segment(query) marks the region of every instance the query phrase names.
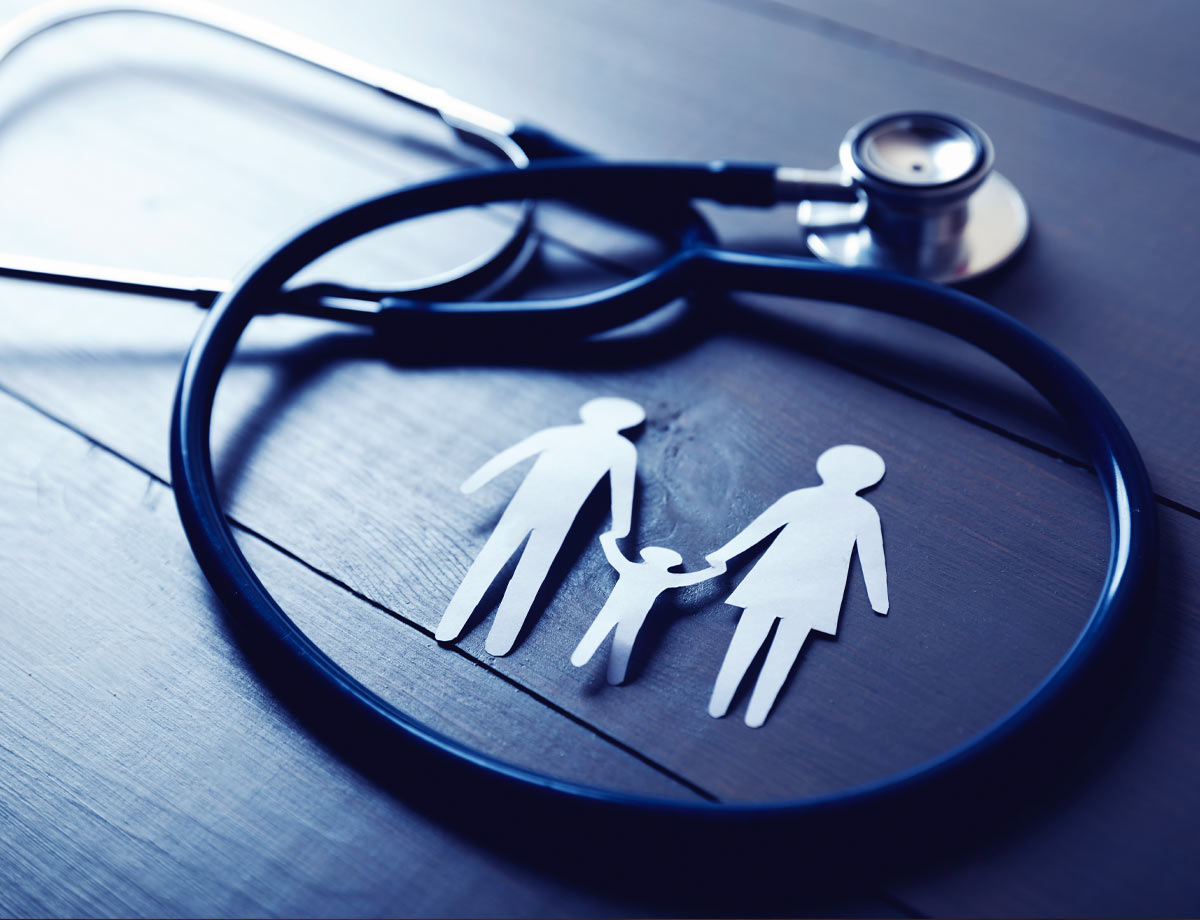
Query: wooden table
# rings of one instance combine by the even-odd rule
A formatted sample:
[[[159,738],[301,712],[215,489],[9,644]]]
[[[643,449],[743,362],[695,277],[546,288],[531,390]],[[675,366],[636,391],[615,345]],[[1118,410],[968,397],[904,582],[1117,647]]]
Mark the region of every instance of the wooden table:
[[[1144,606],[1150,638],[1125,656],[1130,679],[1061,787],[999,833],[968,834],[949,858],[901,874],[872,872],[890,859],[863,840],[863,881],[839,893],[752,898],[767,882],[730,876],[713,902],[699,905],[678,882],[651,891],[577,880],[437,817],[428,800],[455,794],[424,774],[381,786],[320,742],[261,682],[188,551],[169,490],[166,433],[177,370],[201,315],[185,304],[3,281],[0,294],[0,914],[207,915],[813,913],[836,915],[1195,915],[1200,909],[1196,718],[1200,702],[1200,402],[1198,398],[1200,129],[1197,9],[1181,2],[970,5],[819,0],[621,4],[508,2],[290,4],[247,0],[240,7],[616,157],[769,159],[800,165],[827,164],[848,124],[873,113],[906,108],[945,110],[976,119],[994,138],[998,166],[1028,196],[1035,232],[1016,264],[975,289],[1061,347],[1100,385],[1129,425],[1152,472],[1163,539],[1157,595]],[[219,481],[246,552],[295,619],[358,678],[434,727],[500,757],[574,780],[684,800],[784,798],[843,789],[918,764],[984,729],[1038,683],[1077,635],[1102,578],[1108,533],[1098,486],[1057,419],[1027,387],[977,352],[905,323],[812,303],[757,303],[791,325],[724,326],[643,362],[562,357],[550,369],[486,361],[432,368],[316,321],[265,319],[254,326],[219,396],[215,437]],[[341,205],[462,164],[442,153],[440,130],[374,96],[228,42],[167,24],[126,17],[71,28],[30,47],[0,75],[0,250],[228,278],[291,230]],[[816,483],[813,460],[831,443],[865,443],[886,456],[888,476],[869,496],[884,521],[892,613],[877,618],[853,576],[836,641],[812,640],[765,727],[708,716],[704,706],[738,611],[722,603],[728,584],[696,588],[657,609],[625,688],[605,685],[602,658],[577,671],[566,660],[613,582],[589,519],[513,655],[494,659],[482,649],[487,619],[456,646],[438,647],[431,630],[520,476],[465,498],[456,486],[492,454],[538,428],[571,422],[582,401],[605,392],[637,398],[650,412],[639,446],[638,543],[672,546],[693,566],[782,492]],[[508,216],[489,211],[364,242],[319,267],[321,275],[385,286],[501,233]],[[650,256],[647,240],[547,207],[537,289],[562,290],[626,277]],[[788,212],[711,214],[729,243],[788,252],[798,242]]]

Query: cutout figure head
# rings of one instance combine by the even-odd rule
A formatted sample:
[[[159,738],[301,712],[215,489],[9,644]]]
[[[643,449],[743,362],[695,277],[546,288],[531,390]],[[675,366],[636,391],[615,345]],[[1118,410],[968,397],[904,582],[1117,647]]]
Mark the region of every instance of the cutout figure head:
[[[683,560],[681,555],[675,551],[668,548],[653,546],[642,548],[640,554],[642,559],[647,562],[666,570],[680,564]]]
[[[838,489],[856,493],[875,485],[883,478],[885,467],[882,457],[874,451],[863,446],[846,444],[833,447],[822,453],[817,461],[816,468],[823,482]]]
[[[614,397],[602,397],[590,400],[580,408],[580,417],[585,423],[616,432],[634,427],[645,421],[645,411],[641,406],[630,400]]]

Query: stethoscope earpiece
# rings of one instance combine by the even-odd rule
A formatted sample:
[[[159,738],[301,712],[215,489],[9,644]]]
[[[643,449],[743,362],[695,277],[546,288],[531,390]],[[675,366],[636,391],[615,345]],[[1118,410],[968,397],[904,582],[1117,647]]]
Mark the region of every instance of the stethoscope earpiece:
[[[904,112],[872,118],[855,126],[844,136],[839,155],[841,173],[858,194],[852,203],[807,199],[798,204],[798,221],[808,247],[817,258],[847,266],[890,270],[941,283],[962,282],[996,269],[1014,255],[1027,237],[1029,220],[1025,202],[1011,182],[992,170],[993,147],[985,132],[964,119],[927,112]]]

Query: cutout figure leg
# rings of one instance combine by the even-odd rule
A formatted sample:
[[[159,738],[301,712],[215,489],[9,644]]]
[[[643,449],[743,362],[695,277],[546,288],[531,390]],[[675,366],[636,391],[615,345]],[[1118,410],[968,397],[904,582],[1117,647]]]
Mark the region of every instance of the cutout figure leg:
[[[608,682],[613,685],[618,685],[624,682],[633,646],[637,635],[647,616],[643,614],[639,616],[627,617],[618,623],[608,663],[607,678]]]
[[[810,622],[805,616],[782,617],[760,673],[745,714],[745,723],[751,727],[761,727],[764,723],[811,630]]]
[[[437,641],[446,642],[457,639],[465,625],[501,570],[518,548],[528,532],[512,527],[507,527],[502,519],[469,569],[446,609],[434,635]]]
[[[589,661],[611,631],[618,625],[619,613],[618,605],[613,603],[613,596],[608,599],[571,656],[571,663],[577,667],[581,667]]]
[[[503,656],[511,651],[536,597],[565,538],[565,533],[535,529],[531,534],[500,603],[495,620],[485,643],[486,650],[490,655]]]
[[[747,608],[742,614],[717,678],[709,706],[709,714],[715,718],[723,717],[728,711],[731,701],[747,670],[766,638],[776,617],[773,613]]]

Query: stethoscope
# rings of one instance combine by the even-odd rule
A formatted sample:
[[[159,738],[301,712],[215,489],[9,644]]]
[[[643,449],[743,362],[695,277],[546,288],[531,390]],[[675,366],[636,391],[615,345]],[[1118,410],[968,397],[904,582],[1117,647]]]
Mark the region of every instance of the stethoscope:
[[[1025,202],[1012,183],[994,171],[992,143],[980,129],[962,119],[929,113],[904,113],[867,120],[851,128],[840,145],[838,166],[827,169],[779,167],[775,174],[781,200],[797,202],[798,229],[813,256],[836,264],[891,270],[942,283],[964,282],[1000,267],[1021,248],[1030,226]],[[358,84],[441,120],[460,141],[508,166],[521,167],[547,159],[592,155],[534,126],[518,124],[402,74],[373,65],[256,18],[197,0],[152,0],[142,3],[80,3],[67,0],[34,6],[0,29],[0,65],[38,36],[77,21],[119,13],[135,13],[182,21],[258,45]],[[208,307],[229,285],[219,279],[179,276],[5,253],[0,254],[0,276],[185,300]],[[451,271],[411,283],[386,294],[449,298],[491,292],[518,273],[533,253],[533,203],[524,201],[508,235],[490,251]],[[654,216],[642,214],[635,222],[649,230],[661,228]]]
[[[492,783],[595,812],[596,807],[629,816],[706,821],[732,819],[838,820],[886,813],[969,781],[992,754],[1009,751],[1015,738],[1037,734],[1119,645],[1151,575],[1155,557],[1154,501],[1144,465],[1124,425],[1102,394],[1069,359],[1016,320],[976,298],[932,280],[964,280],[1001,265],[1019,248],[1029,226],[1024,205],[1013,187],[991,171],[993,150],[985,135],[966,121],[925,112],[871,119],[853,129],[842,144],[840,169],[814,172],[758,163],[620,164],[590,157],[542,132],[518,127],[434,91],[238,16],[181,4],[164,7],[165,15],[193,19],[314,62],[435,113],[461,134],[500,153],[509,166],[426,182],[347,208],[293,237],[223,292],[192,290],[213,302],[182,369],[171,427],[171,477],[183,525],[198,562],[225,607],[312,708],[331,714],[343,728],[428,754]],[[907,318],[947,332],[993,355],[1035,387],[1066,420],[1095,470],[1109,511],[1110,545],[1105,583],[1083,630],[1056,668],[1012,710],[978,735],[931,761],[876,783],[820,798],[755,804],[685,803],[628,795],[566,781],[513,765],[438,732],[374,693],[323,652],[283,611],[244,557],[222,510],[212,470],[210,433],[214,394],[241,337],[254,317],[278,312],[320,316],[372,328],[389,345],[454,351],[455,341],[484,342],[502,357],[512,341],[575,342],[654,313],[673,300],[704,294],[706,309],[739,309],[733,301],[710,302],[717,291],[765,293],[850,304]],[[501,250],[455,274],[407,291],[365,292],[325,285],[286,288],[292,277],[327,252],[381,227],[450,209],[522,201],[522,217]],[[527,254],[534,203],[553,198],[647,225],[672,244],[664,262],[634,278],[596,293],[549,300],[466,299],[472,289],[495,287]],[[796,201],[810,248],[827,262],[720,249],[712,231],[691,205],[698,200],[758,209]],[[100,286],[165,293],[171,285],[138,284],[114,271]],[[61,275],[37,269],[25,276],[62,281]]]

